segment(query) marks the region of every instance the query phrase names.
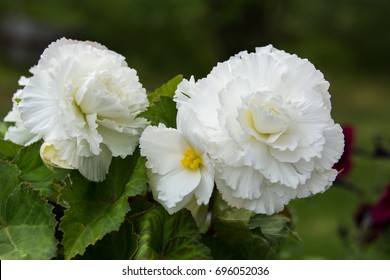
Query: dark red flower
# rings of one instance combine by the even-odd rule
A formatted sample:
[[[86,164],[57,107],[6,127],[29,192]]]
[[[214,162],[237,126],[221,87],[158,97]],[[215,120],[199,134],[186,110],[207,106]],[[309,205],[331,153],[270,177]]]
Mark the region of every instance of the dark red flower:
[[[357,212],[355,219],[359,227],[362,231],[361,234],[361,238],[363,242],[371,241],[380,235],[380,233],[390,226],[390,182],[386,188],[384,193],[375,204],[371,205],[365,204],[360,207]]]
[[[379,200],[371,209],[371,217],[372,223],[374,226],[378,226],[382,227],[387,225],[390,224],[390,183],[389,183],[386,188],[385,193],[381,196]]]
[[[338,177],[337,178],[339,179],[345,177],[351,171],[352,165],[352,159],[354,146],[355,136],[355,131],[353,127],[351,126],[343,126],[343,131],[345,142],[344,152],[341,157],[340,160],[332,167],[339,171]]]

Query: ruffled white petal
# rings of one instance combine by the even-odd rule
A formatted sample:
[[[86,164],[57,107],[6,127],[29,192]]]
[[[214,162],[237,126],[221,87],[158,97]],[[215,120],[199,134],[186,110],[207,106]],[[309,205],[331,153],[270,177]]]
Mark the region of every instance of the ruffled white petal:
[[[244,208],[253,211],[257,213],[261,213],[269,215],[282,211],[285,205],[290,201],[293,196],[295,192],[292,190],[286,189],[279,185],[266,185],[261,188],[261,196],[256,199],[242,198],[234,196],[231,190],[231,186],[229,185],[223,180],[217,177],[216,182],[218,190],[220,191],[224,200],[230,205],[239,208]]]
[[[77,157],[78,163],[78,168],[81,174],[90,180],[96,182],[100,182],[104,180],[109,170],[109,168],[112,158],[112,154],[107,147],[103,145],[100,155],[95,155],[88,157]]]
[[[97,128],[98,126],[96,122],[97,120],[97,116],[96,112],[91,114],[86,114],[85,117],[86,122],[85,126],[79,131],[82,133],[81,139],[86,141],[87,142],[89,146],[88,150],[94,155],[99,155],[101,151],[100,144],[104,138],[98,133]]]
[[[333,182],[336,178],[338,172],[334,169],[329,169],[331,170],[327,170],[321,171],[317,170],[312,173],[311,176],[304,185],[302,185],[298,186],[297,191],[297,197],[299,198],[303,198],[326,191],[331,186]]]
[[[21,124],[20,124],[13,126],[8,128],[8,129],[4,137],[5,140],[8,140],[14,143],[21,145],[27,146],[35,142],[40,140],[40,138],[38,135],[30,133],[28,129],[27,129]]]
[[[316,158],[316,163],[319,169],[328,170],[332,168],[334,164],[338,161],[343,153],[344,149],[344,145],[343,132],[341,127],[338,123],[330,126],[324,130],[324,135],[325,141],[321,155]]]
[[[4,121],[7,122],[14,123],[14,125],[9,127],[5,134],[4,139],[20,145],[29,145],[39,140],[42,138],[38,135],[30,132],[30,130],[26,128],[20,116],[19,106],[21,90],[18,90],[13,97],[13,107],[11,111],[5,116]],[[26,86],[30,80],[22,76],[19,81],[19,85]]]
[[[137,118],[130,127],[126,127],[120,126],[115,122],[108,120],[97,121],[98,125],[97,131],[103,138],[102,142],[110,149],[114,157],[119,156],[123,158],[130,154],[132,154],[139,142],[137,135],[140,135],[147,124],[147,120],[142,118]]]
[[[178,109],[180,108],[181,104],[186,102],[190,97],[191,99],[191,89],[194,84],[195,86],[195,80],[193,75],[192,77],[191,75],[190,80],[184,79],[182,81],[178,86],[175,92],[174,100],[176,103]]]
[[[26,127],[33,133],[43,135],[44,138],[48,140],[55,139],[63,139],[67,138],[66,130],[64,128],[63,124],[65,120],[65,117],[62,113],[62,109],[59,105],[58,98],[52,94],[54,91],[49,73],[44,72],[38,76],[34,76],[31,78],[28,86],[24,88],[21,94],[21,100],[19,105],[20,115]]]
[[[217,169],[219,170],[218,177],[220,178],[229,185],[232,191],[232,195],[237,198],[258,199],[261,195],[261,187],[266,180],[262,174],[254,169],[246,166],[240,167],[233,167],[226,165],[222,165]]]
[[[69,165],[79,170],[82,175],[91,181],[99,182],[104,180],[108,172],[109,168],[112,158],[112,154],[108,148],[104,145],[101,146],[101,152],[99,155],[85,156],[80,156],[79,146],[76,140],[72,139],[73,140],[52,141],[53,146],[57,150],[59,159],[65,162]]]
[[[19,116],[19,113],[15,107],[12,111],[10,111],[4,119],[4,121],[9,122],[15,122],[14,126],[9,127],[4,136],[4,139],[20,145],[24,145],[26,146],[31,144],[41,139],[40,138],[37,134],[35,134],[31,133],[24,125],[22,121]]]

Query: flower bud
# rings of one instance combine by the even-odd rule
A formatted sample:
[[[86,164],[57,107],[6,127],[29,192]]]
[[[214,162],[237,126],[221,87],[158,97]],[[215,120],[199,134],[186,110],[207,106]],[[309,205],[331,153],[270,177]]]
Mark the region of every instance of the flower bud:
[[[40,150],[40,154],[41,158],[44,163],[49,169],[53,170],[57,168],[70,169],[76,169],[72,165],[65,160],[61,158],[60,157],[58,151],[51,142],[44,142],[41,146]]]

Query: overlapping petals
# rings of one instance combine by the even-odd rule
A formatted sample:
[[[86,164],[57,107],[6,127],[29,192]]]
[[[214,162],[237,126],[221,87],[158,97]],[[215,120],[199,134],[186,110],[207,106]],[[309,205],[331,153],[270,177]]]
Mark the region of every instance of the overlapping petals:
[[[329,83],[325,81],[323,75],[308,61],[275,49],[271,46],[259,48],[253,53],[242,52],[226,61],[217,65],[206,78],[196,81],[192,79],[183,81],[178,87],[175,97],[179,111],[185,108],[192,110],[210,142],[208,146],[210,155],[216,164],[217,187],[226,201],[233,206],[244,208],[260,213],[271,214],[281,211],[290,200],[297,197],[304,197],[324,191],[331,185],[338,173],[332,167],[342,154],[344,143],[341,127],[333,121],[330,113],[331,109],[330,96],[328,92]]]
[[[123,56],[116,53],[97,43],[76,41],[63,38],[51,44],[43,53],[38,63],[34,69],[33,75],[20,93],[17,108],[22,124],[31,134],[36,135],[46,141],[56,150],[60,160],[77,169],[88,179],[94,181],[100,181],[104,180],[112,158],[118,156],[123,157],[132,154],[138,143],[139,136],[147,124],[146,120],[136,116],[148,107],[148,102],[145,90],[139,82],[136,71],[128,67]],[[10,136],[11,140],[17,139]]]
[[[191,126],[193,119],[189,111],[185,112],[182,110],[177,117],[177,129],[169,128],[162,124],[158,126],[148,126],[141,136],[140,141],[141,154],[147,158],[146,166],[149,168],[149,182],[155,199],[161,203],[169,213],[173,213],[183,208],[195,198],[197,205],[208,204],[214,185],[214,169],[206,151],[206,147],[201,132],[197,130],[195,126]]]

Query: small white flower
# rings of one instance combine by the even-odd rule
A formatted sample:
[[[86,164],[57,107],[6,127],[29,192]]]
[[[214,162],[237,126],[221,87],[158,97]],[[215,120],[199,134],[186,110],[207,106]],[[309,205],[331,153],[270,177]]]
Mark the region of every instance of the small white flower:
[[[223,197],[230,205],[251,210],[260,213],[271,214],[281,211],[290,200],[297,197],[304,197],[324,191],[330,187],[338,172],[331,167],[342,155],[344,143],[341,127],[332,120],[330,97],[328,90],[329,84],[318,70],[308,61],[278,50],[270,46],[257,48],[255,53],[242,52],[226,61],[217,65],[207,77],[196,82],[184,80],[178,87],[175,97],[179,110],[186,107],[191,108],[214,148],[208,151],[211,157],[216,163],[216,184]]]
[[[141,133],[147,124],[146,120],[136,116],[148,107],[148,102],[145,90],[139,82],[136,71],[128,67],[124,57],[97,43],[76,41],[63,38],[53,43],[45,50],[33,71],[33,75],[19,95],[20,102],[17,107],[23,125],[32,135],[39,135],[45,142],[49,142],[58,153],[59,159],[67,164],[77,169],[87,178],[92,181],[100,181],[104,180],[112,158],[119,156],[123,158],[132,154],[138,142]]]
[[[190,111],[183,110],[178,112],[177,119],[177,129],[169,128],[162,124],[158,126],[148,126],[141,135],[140,142],[141,154],[147,158],[146,166],[149,168],[149,175],[150,183],[154,198],[162,204],[168,212],[172,214],[186,206],[194,198],[198,205],[207,204],[211,196],[214,184],[214,167],[207,154],[201,133],[197,128]]]

